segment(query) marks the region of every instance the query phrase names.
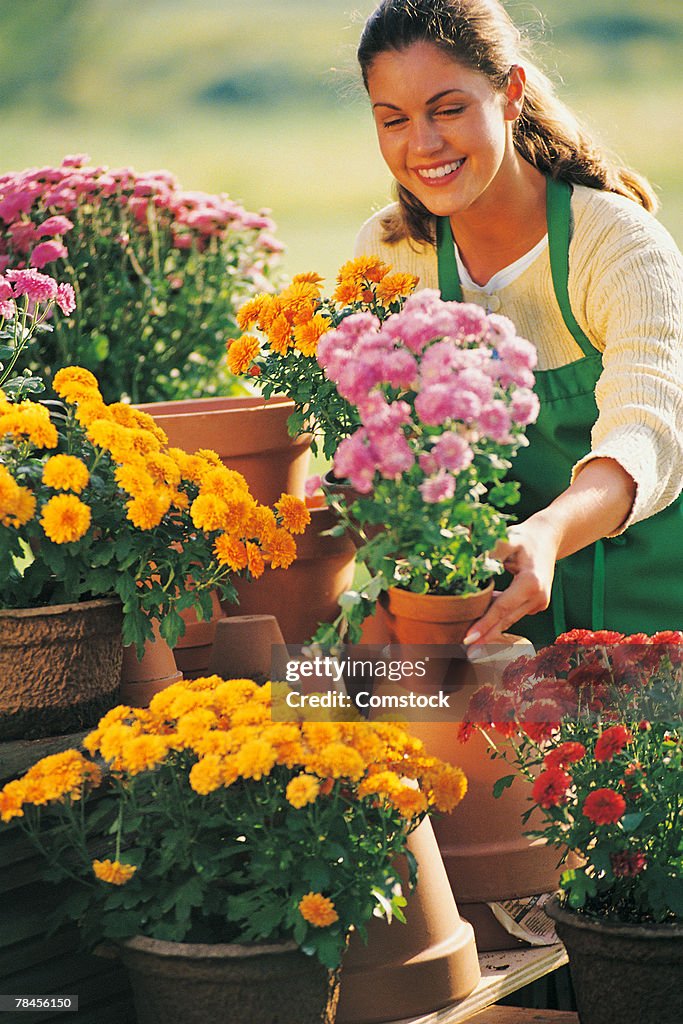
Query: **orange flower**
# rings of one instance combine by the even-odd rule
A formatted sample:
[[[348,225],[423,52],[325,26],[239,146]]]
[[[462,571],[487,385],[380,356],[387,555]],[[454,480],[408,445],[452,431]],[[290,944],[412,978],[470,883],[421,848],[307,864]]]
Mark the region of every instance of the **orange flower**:
[[[273,321],[268,330],[268,339],[271,349],[280,355],[284,355],[289,348],[293,347],[293,340],[291,336],[291,326],[289,321],[284,315],[279,314]]]
[[[341,305],[349,305],[361,301],[363,297],[364,287],[362,281],[351,280],[341,280],[332,294],[332,300]]]
[[[170,506],[171,494],[167,489],[159,489],[138,496],[126,503],[128,520],[138,529],[147,530],[153,529],[160,524]]]
[[[250,542],[246,543],[248,569],[253,579],[257,579],[263,574],[265,567],[263,556],[258,546]]]
[[[295,274],[292,279],[292,283],[300,283],[302,282],[314,285],[320,293],[321,287],[325,279],[313,271],[309,271]]]
[[[281,568],[286,569],[295,561],[297,552],[296,544],[290,533],[283,529],[277,529],[270,534],[267,540],[266,548],[267,556],[270,560],[271,568]]]
[[[316,354],[318,342],[321,336],[327,332],[330,328],[330,321],[320,314],[315,314],[312,318],[294,327],[293,335],[296,347],[306,356],[313,356]]]
[[[214,546],[214,551],[219,564],[226,565],[234,571],[239,571],[247,567],[248,562],[246,546],[242,541],[227,534],[221,534],[216,540]]]
[[[44,465],[42,476],[43,483],[50,488],[61,490],[69,490],[80,494],[87,485],[89,480],[89,473],[86,465],[76,457],[64,454],[59,454],[49,458]]]
[[[265,306],[270,299],[269,295],[261,294],[250,299],[241,306],[236,315],[237,324],[243,332],[252,326],[257,325],[262,314]]]
[[[402,298],[410,294],[415,288],[419,280],[416,276],[406,273],[394,273],[385,275],[378,285],[376,291],[376,297],[387,304],[397,299]]]
[[[117,860],[104,859],[106,860],[94,860],[92,863],[93,871],[97,878],[107,883],[119,886],[127,883],[137,870],[135,866],[121,863]]]
[[[292,533],[297,534],[303,533],[306,527],[311,521],[310,513],[304,501],[292,495],[286,493],[282,493],[280,499],[274,504],[279,513],[284,527]]]
[[[357,282],[368,281],[378,283],[389,273],[390,267],[377,256],[360,256],[348,261],[340,268],[337,278],[338,283],[349,280]]]
[[[88,531],[91,521],[91,509],[73,494],[61,494],[53,497],[45,504],[40,522],[47,537],[58,544],[75,542],[83,537]]]
[[[231,372],[237,375],[246,373],[254,359],[259,354],[260,346],[258,339],[250,335],[244,335],[240,338],[235,340],[229,344],[228,351],[228,366]]]
[[[332,901],[320,893],[310,892],[303,896],[298,905],[299,911],[304,919],[316,927],[326,927],[336,922],[339,918]]]

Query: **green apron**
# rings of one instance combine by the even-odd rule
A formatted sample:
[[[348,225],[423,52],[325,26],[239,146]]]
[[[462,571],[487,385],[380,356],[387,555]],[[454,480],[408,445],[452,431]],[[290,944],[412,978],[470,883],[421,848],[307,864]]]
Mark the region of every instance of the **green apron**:
[[[515,631],[529,638],[537,647],[551,642],[560,633],[570,628],[609,629],[627,633],[683,628],[683,495],[653,517],[632,526],[617,537],[600,540],[557,563],[549,609],[515,623]],[[594,391],[603,367],[601,354],[594,348],[577,323],[570,306],[568,291],[571,186],[549,178],[547,182],[547,213],[550,263],[555,295],[565,323],[584,356],[570,364],[554,369],[536,371],[535,390],[541,403],[538,421],[527,428],[528,447],[519,449],[510,475],[521,483],[521,500],[513,509],[520,522],[547,505],[569,485],[572,466],[591,450],[591,431],[598,414]],[[449,218],[437,218],[437,248],[440,291],[445,300],[463,301]]]

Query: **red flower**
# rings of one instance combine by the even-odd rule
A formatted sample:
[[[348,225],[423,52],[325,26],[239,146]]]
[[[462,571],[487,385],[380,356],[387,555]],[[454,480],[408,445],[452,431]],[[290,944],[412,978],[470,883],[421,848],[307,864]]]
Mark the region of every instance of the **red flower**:
[[[584,745],[577,741],[566,741],[546,754],[544,760],[545,765],[549,767],[562,767],[582,759],[586,753],[586,749]]]
[[[610,858],[612,870],[615,876],[622,877],[634,877],[643,871],[646,866],[647,860],[645,854],[641,851],[636,851],[631,853],[627,851],[620,852],[611,854]]]
[[[614,756],[622,751],[623,747],[633,738],[630,732],[624,725],[615,725],[606,729],[599,738],[595,745],[594,754],[596,761],[601,762],[611,761]]]
[[[593,631],[584,629],[574,629],[564,633],[557,637],[555,643],[560,644],[569,644],[588,645],[592,644],[594,635]]]
[[[497,690],[490,684],[486,684],[475,691],[470,699],[467,710],[467,720],[474,723],[487,724],[492,721],[492,709],[497,696]]]
[[[552,735],[559,727],[559,722],[533,721],[524,721],[522,725],[523,730],[527,737],[537,744],[549,739]]]
[[[459,723],[456,736],[458,742],[465,743],[469,740],[475,731],[475,727],[473,723],[468,721],[464,721]]]
[[[600,788],[589,793],[583,805],[583,814],[597,825],[613,824],[620,820],[626,809],[626,802],[623,796],[609,788]]]
[[[572,777],[557,767],[552,767],[542,772],[535,781],[532,790],[532,796],[535,802],[544,808],[548,808],[559,805],[565,801],[567,792],[572,783]]]

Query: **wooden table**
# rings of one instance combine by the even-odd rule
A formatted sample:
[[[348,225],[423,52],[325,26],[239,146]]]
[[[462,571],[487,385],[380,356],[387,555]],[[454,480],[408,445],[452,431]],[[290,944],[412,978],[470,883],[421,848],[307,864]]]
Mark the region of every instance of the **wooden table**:
[[[579,1020],[577,1013],[563,1011],[521,1008],[517,1007],[494,1006],[475,1015],[471,1020],[472,1024],[578,1024]]]

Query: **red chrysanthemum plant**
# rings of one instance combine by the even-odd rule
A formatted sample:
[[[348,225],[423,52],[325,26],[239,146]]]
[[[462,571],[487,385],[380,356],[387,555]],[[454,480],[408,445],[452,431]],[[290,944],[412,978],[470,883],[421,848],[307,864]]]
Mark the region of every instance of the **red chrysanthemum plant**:
[[[520,774],[529,786],[530,806],[524,820],[538,807],[544,825],[529,834],[554,844],[565,854],[577,853],[582,865],[564,871],[559,881],[568,905],[587,914],[630,923],[683,919],[683,792],[682,779],[683,631],[663,631],[650,636],[641,633],[627,636],[611,631],[571,630],[532,657],[521,657],[506,667],[499,684],[480,687],[472,696],[460,736],[464,741],[477,729],[488,739],[492,756],[505,760],[515,771],[498,779],[494,791],[499,796]]]

